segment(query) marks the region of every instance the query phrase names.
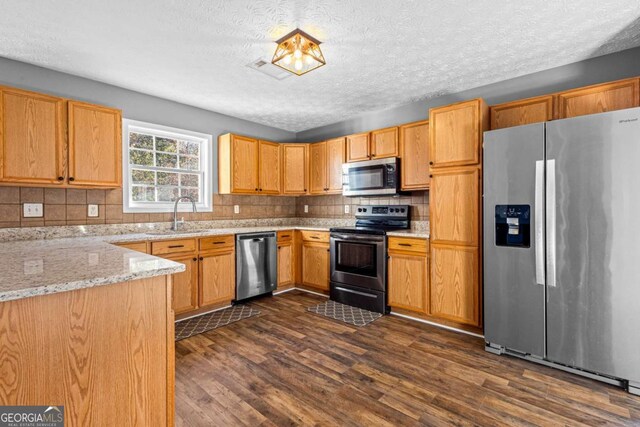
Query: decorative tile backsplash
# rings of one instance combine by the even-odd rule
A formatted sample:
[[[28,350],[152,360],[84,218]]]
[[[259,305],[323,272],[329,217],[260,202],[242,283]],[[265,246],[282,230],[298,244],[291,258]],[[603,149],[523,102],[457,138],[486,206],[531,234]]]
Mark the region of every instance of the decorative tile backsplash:
[[[53,226],[162,222],[172,220],[172,213],[123,213],[122,190],[45,188],[27,187],[0,187],[0,228]],[[205,221],[223,219],[255,219],[278,218],[325,218],[348,219],[354,218],[354,208],[359,205],[386,204],[405,204],[412,205],[412,220],[428,220],[428,192],[422,191],[399,197],[371,198],[352,198],[339,195],[294,197],[275,196],[213,195],[213,212],[191,213],[178,213],[187,220]],[[40,218],[24,218],[23,213],[23,203],[43,203],[44,216]],[[87,217],[88,204],[98,204],[98,217]],[[234,205],[238,205],[240,209],[239,215],[234,213]],[[349,205],[349,214],[344,213],[344,205]],[[304,213],[304,205],[308,205],[308,213]]]

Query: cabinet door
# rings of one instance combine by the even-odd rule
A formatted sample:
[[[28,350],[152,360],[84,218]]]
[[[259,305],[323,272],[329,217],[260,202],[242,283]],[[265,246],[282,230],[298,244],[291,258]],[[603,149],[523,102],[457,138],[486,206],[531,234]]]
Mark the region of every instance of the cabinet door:
[[[119,187],[122,183],[122,153],[121,114],[119,110],[73,101],[68,101],[69,161],[69,183],[73,185],[81,185],[95,187]]]
[[[285,242],[278,243],[278,250],[277,254],[278,270],[277,274],[278,278],[277,283],[279,287],[292,284],[294,280],[293,261],[293,246],[291,241]]]
[[[303,284],[323,290],[329,290],[329,246],[324,244],[303,243],[302,248],[302,280]]]
[[[173,308],[176,315],[193,310],[198,309],[198,259],[195,255],[171,257],[167,258],[184,264],[186,268],[184,272],[173,274]]]
[[[231,193],[257,193],[259,189],[259,178],[258,174],[259,166],[258,140],[234,135],[233,134],[231,146],[231,156],[232,186]]]
[[[337,138],[326,141],[327,163],[327,193],[334,194],[341,194],[342,190],[342,164],[345,163],[345,138]]]
[[[281,175],[280,168],[280,144],[266,141],[259,141],[259,173],[260,177],[259,182],[259,192],[262,194],[280,194],[280,179]]]
[[[283,144],[282,149],[283,188],[282,194],[298,195],[307,193],[308,179],[308,144]]]
[[[480,157],[482,134],[485,126],[486,106],[481,99],[476,99],[430,110],[430,167],[474,165],[480,163]]]
[[[459,247],[432,243],[431,250],[430,315],[470,325],[480,326],[479,254],[477,248]]]
[[[322,142],[318,143],[310,144],[309,149],[310,177],[310,194],[326,194],[327,185],[326,187],[327,160],[326,157],[326,142]]]
[[[31,184],[63,184],[65,177],[64,165],[65,147],[65,140],[63,134],[63,117],[64,99],[10,88],[0,88],[1,101],[0,106],[0,181],[7,182]]]
[[[449,168],[437,171],[433,171],[431,180],[430,201],[430,208],[431,240],[435,241],[461,245],[479,246],[480,198],[480,170],[476,167],[467,167],[465,168]]]
[[[417,255],[393,251],[389,251],[388,270],[388,302],[390,306],[414,311],[426,314],[428,306],[427,302],[428,282],[428,259],[426,255]]]
[[[429,125],[428,121],[421,121],[400,126],[399,131],[400,136],[401,178],[401,186],[402,190],[407,190],[428,189],[430,181],[429,172]]]
[[[210,305],[220,303],[230,303],[235,297],[235,251],[217,251],[201,255],[199,269],[200,269],[199,298],[200,306]]]
[[[636,107],[640,105],[639,92],[640,79],[636,78],[596,85],[563,92],[558,94],[558,119],[566,118],[617,110]]]
[[[353,162],[357,161],[368,160],[371,158],[370,154],[369,133],[362,133],[351,135],[346,137],[346,162]]]
[[[392,127],[373,131],[371,133],[371,157],[376,159],[381,158],[394,157],[398,157],[398,127]]]
[[[548,95],[505,103],[490,107],[490,113],[491,129],[498,129],[535,123],[553,120],[554,114],[553,110],[554,100],[554,96]]]

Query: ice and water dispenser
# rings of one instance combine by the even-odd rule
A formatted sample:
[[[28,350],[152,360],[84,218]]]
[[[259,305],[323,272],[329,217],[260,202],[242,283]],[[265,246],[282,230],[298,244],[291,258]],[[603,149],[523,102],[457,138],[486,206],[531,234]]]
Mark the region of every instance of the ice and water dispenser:
[[[495,233],[497,246],[518,247],[530,247],[530,205],[495,205]]]

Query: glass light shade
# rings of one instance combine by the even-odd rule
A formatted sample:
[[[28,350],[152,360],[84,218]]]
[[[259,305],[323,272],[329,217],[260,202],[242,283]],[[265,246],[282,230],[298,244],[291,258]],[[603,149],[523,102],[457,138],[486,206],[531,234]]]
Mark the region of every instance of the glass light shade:
[[[273,64],[299,76],[326,64],[324,57],[319,46],[321,42],[299,29],[295,30],[276,41],[277,45],[272,61]]]

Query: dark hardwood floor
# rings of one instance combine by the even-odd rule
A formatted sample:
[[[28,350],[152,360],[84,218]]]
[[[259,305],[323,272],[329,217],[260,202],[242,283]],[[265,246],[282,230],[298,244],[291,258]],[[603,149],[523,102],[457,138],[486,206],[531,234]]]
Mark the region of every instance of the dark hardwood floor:
[[[357,328],[306,312],[306,307],[322,302],[324,298],[299,291],[291,292],[253,302],[261,311],[260,315],[178,342],[176,346],[176,426],[336,425],[353,426],[470,425],[640,425],[640,399],[612,386],[509,357],[492,355],[484,351],[483,340],[392,316],[386,316],[365,327]]]

